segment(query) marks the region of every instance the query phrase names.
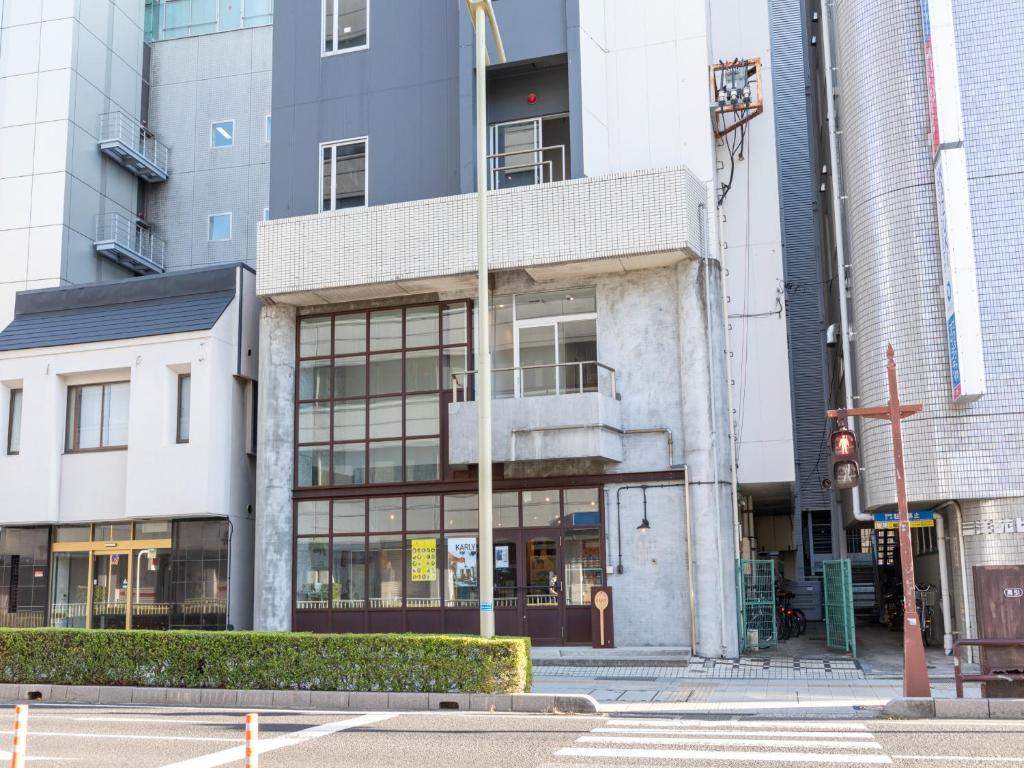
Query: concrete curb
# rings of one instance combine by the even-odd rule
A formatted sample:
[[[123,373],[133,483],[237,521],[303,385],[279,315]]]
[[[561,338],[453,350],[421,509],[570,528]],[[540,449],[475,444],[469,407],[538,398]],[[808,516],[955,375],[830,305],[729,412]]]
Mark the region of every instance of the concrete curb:
[[[149,688],[143,687],[0,684],[0,701],[27,700],[58,704],[180,706],[211,708],[258,709],[306,709],[351,711],[430,711],[441,710],[487,712],[508,712],[538,714],[596,714],[598,710],[596,699],[585,695],[374,692]]]
[[[924,719],[1024,719],[1024,699],[954,699],[932,698],[896,698],[886,703],[882,714],[897,718]]]

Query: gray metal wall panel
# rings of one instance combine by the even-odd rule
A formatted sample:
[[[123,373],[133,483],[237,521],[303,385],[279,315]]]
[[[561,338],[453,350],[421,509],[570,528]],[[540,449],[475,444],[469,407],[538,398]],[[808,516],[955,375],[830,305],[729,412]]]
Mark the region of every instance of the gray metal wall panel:
[[[829,472],[825,413],[827,373],[823,329],[824,310],[820,287],[822,281],[814,146],[815,134],[811,124],[808,52],[804,10],[802,0],[771,0],[770,7],[773,103],[778,144],[777,159],[786,287],[786,307],[796,465],[795,503],[797,510],[829,510],[832,505],[831,493],[822,488],[821,481]]]

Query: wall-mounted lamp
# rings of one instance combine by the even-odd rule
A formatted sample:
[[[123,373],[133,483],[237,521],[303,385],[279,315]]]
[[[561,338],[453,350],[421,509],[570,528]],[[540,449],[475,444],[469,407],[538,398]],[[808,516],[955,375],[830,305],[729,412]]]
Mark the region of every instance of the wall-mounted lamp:
[[[638,531],[645,532],[650,530],[651,526],[647,516],[647,486],[642,486],[643,498],[643,515],[641,524],[637,528]]]

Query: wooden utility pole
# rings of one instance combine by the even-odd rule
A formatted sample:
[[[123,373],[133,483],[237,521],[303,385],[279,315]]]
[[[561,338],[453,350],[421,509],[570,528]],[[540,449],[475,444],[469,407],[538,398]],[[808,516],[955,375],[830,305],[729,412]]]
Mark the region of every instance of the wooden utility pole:
[[[923,411],[923,404],[901,404],[899,398],[894,350],[891,344],[887,348],[887,365],[889,400],[887,406],[831,410],[826,413],[829,417],[844,420],[848,417],[859,416],[864,418],[888,420],[891,425],[896,488],[899,519],[899,530],[904,606],[904,680],[903,691],[905,697],[930,697],[930,688],[924,651],[920,621],[917,611],[916,598],[916,584],[906,489],[901,420]]]

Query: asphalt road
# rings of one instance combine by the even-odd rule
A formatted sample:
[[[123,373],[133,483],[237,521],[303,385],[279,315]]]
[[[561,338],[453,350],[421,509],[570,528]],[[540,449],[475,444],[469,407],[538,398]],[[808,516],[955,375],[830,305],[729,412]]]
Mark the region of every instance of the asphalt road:
[[[260,768],[332,766],[441,768],[510,767],[560,768],[646,766],[763,766],[889,765],[922,767],[1024,766],[1024,721],[893,721],[862,719],[808,720],[774,720],[745,717],[695,718],[644,716],[535,716],[475,713],[323,713],[260,712]],[[74,707],[37,705],[29,709],[28,763],[104,768],[111,766],[199,768],[242,765],[244,725],[243,712],[182,708]],[[13,711],[4,707],[11,716],[0,730],[0,744],[9,749]],[[0,760],[9,760],[9,753],[0,752]]]

